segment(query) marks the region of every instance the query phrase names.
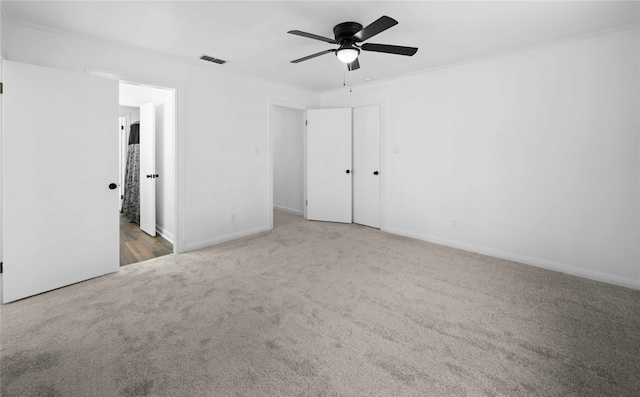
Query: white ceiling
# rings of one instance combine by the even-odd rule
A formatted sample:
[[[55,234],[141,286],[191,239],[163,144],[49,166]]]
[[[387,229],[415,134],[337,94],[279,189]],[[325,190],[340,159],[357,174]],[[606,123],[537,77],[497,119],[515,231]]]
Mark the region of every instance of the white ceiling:
[[[347,82],[355,85],[370,79],[374,81],[562,39],[637,23],[640,19],[640,2],[592,1],[295,1],[66,1],[5,1],[1,2],[5,19],[11,22],[20,22],[184,60],[217,70],[227,70],[259,77],[320,92],[340,88],[346,73]],[[344,21],[355,21],[365,26],[386,14],[400,23],[366,42],[420,47],[413,57],[366,52],[362,52],[360,58],[361,69],[349,74],[332,53],[297,64],[288,61],[338,46],[315,40],[287,34],[288,30],[299,30],[333,38],[332,27]],[[198,59],[203,53],[229,61],[226,65],[206,64]]]

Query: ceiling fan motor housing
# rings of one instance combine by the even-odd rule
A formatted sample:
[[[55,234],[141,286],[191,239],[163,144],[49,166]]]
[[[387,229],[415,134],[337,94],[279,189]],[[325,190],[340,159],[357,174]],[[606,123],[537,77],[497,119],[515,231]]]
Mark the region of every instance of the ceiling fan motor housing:
[[[341,44],[345,44],[347,43],[351,44],[356,42],[357,40],[353,38],[353,35],[363,29],[362,25],[356,22],[344,22],[336,25],[333,29],[335,40]]]

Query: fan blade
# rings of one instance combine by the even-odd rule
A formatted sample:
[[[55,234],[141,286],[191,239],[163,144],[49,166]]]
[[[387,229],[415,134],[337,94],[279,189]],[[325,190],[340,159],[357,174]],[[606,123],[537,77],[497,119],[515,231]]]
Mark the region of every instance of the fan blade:
[[[361,42],[366,40],[399,23],[397,21],[387,16],[383,16],[353,35],[357,42]]]
[[[356,70],[360,68],[360,66],[358,58],[357,57],[354,61],[348,64],[347,64],[349,72],[350,71]]]
[[[369,51],[386,53],[402,55],[411,56],[415,54],[418,50],[418,48],[412,47],[408,47],[392,45],[380,44],[369,43],[365,43],[360,47],[362,50]]]
[[[337,51],[333,49],[329,49],[331,50],[327,50],[320,52],[301,58],[291,61],[291,63],[297,63],[323,55],[329,53]]]
[[[297,30],[291,30],[293,31],[288,31],[287,33],[300,36],[318,40],[333,44],[339,44],[338,42],[333,39],[309,33],[304,32]]]

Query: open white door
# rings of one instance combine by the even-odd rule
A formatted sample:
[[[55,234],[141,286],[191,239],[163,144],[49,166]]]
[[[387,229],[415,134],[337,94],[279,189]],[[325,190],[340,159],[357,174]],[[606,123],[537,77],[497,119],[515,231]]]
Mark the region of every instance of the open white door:
[[[159,177],[155,172],[156,168],[155,147],[155,107],[154,103],[149,103],[140,107],[140,229],[152,236],[156,236],[156,178]]]
[[[338,109],[319,109],[307,111],[307,219],[312,220],[352,223],[352,181],[351,177],[352,155],[351,108],[340,108]]]
[[[127,140],[128,134],[127,127],[130,125],[127,121],[128,117],[121,116],[119,119],[119,183],[119,194],[120,198],[119,203],[119,210],[122,211],[123,202],[124,196],[125,174],[127,155]]]
[[[4,127],[3,134],[3,184],[4,204],[3,237],[4,260],[3,299],[5,303],[119,270],[118,199],[118,126],[118,81],[3,60],[4,101],[3,106]]]
[[[376,228],[380,228],[380,118],[379,105],[353,108],[353,222],[359,224]]]

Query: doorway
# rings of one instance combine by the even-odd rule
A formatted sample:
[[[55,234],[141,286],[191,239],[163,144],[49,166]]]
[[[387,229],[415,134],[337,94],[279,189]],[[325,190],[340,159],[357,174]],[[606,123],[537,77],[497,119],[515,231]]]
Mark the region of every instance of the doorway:
[[[115,131],[118,127],[119,81],[167,89],[173,95],[174,109],[165,113],[170,117],[171,142],[166,150],[171,152],[170,169],[166,175],[173,193],[169,194],[175,254],[183,252],[182,196],[183,186],[183,158],[180,122],[181,84],[152,80],[88,68],[86,74],[3,60],[2,69],[5,83],[10,82],[13,89],[3,94],[3,133],[4,191],[13,193],[3,195],[4,211],[2,301],[6,303],[117,271],[119,266],[118,221],[116,212],[118,207],[118,137]],[[64,194],[51,195],[60,189],[60,178],[42,178],[43,164],[47,164],[45,172],[65,177]],[[45,244],[41,242],[38,250],[33,249],[33,235],[47,236]],[[39,183],[24,183],[33,179]],[[44,110],[33,113],[34,108]]]
[[[296,109],[274,106],[272,122],[273,140],[273,205],[274,209],[301,215],[303,214],[303,135],[304,111]]]
[[[302,105],[274,100],[270,100],[269,126],[271,145],[270,167],[271,171],[271,205],[273,209],[301,215],[307,220],[310,203],[309,198],[309,126],[306,121],[317,112],[332,111],[330,115],[319,115],[316,121],[320,124],[333,120],[335,112],[345,112],[352,116],[336,123],[345,129],[347,138],[341,139],[338,145],[345,148],[349,159],[335,174],[350,181],[338,207],[347,209],[348,215],[340,215],[340,222],[355,223],[379,229],[383,229],[382,179],[384,134],[383,103],[361,104],[352,108],[334,109],[318,109],[310,110]],[[335,163],[336,153],[336,145],[330,145],[317,167],[320,175],[326,174],[328,165]],[[329,192],[334,199],[336,188],[320,188]],[[323,217],[318,220],[335,221],[334,217]],[[321,198],[315,201],[326,206],[326,200]],[[326,131],[336,131],[331,126]],[[269,227],[273,228],[273,216]]]
[[[273,211],[284,212],[300,216],[305,216],[305,183],[304,176],[306,167],[305,158],[305,108],[301,105],[272,101],[270,108],[269,127],[271,143],[271,199]],[[273,216],[270,221],[273,228]]]
[[[120,212],[120,266],[139,262],[175,252],[173,241],[175,233],[175,178],[175,94],[174,90],[164,88],[119,82],[120,123],[120,179],[122,189]]]
[[[376,104],[349,108],[312,109],[307,111],[306,155],[307,162],[306,185],[307,200],[306,204],[307,219],[311,220],[346,223],[355,223],[379,229],[381,225],[381,137],[380,106]]]

